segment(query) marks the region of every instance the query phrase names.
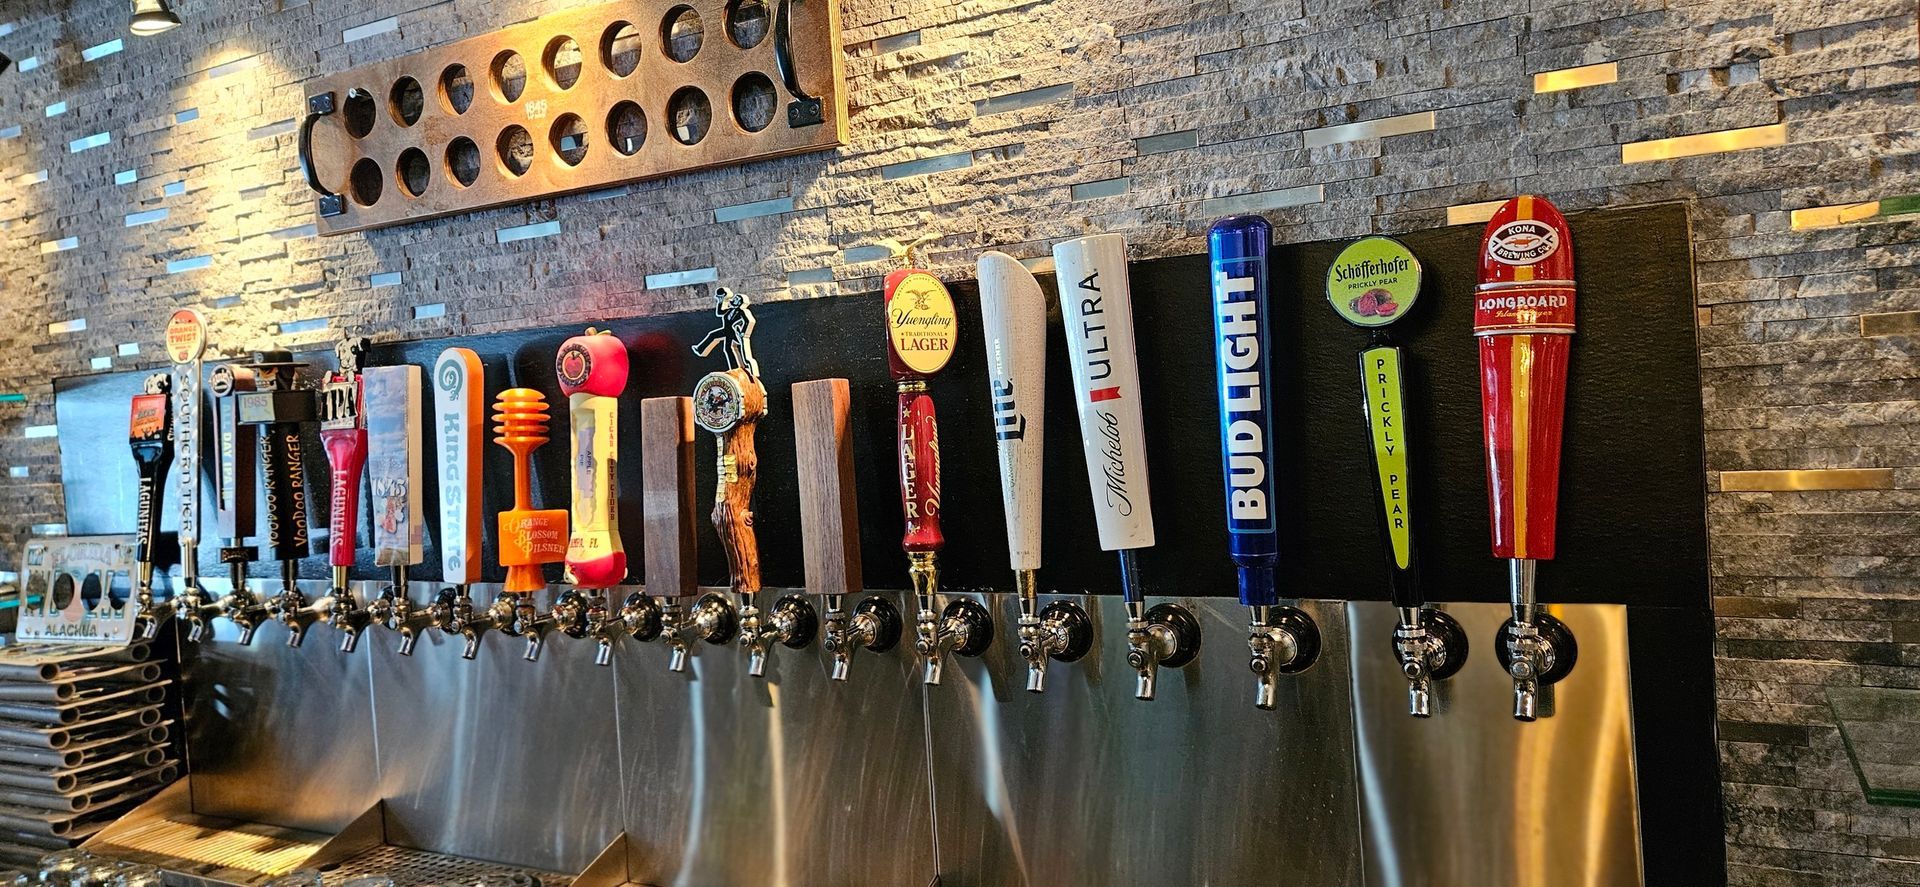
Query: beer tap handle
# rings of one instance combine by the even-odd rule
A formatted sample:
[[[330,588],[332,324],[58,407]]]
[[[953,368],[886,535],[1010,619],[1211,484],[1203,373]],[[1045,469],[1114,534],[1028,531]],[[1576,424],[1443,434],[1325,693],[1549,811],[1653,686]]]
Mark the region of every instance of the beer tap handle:
[[[800,512],[806,586],[821,597],[824,620],[823,645],[832,657],[832,680],[847,681],[853,652],[863,647],[873,652],[885,652],[898,642],[901,626],[897,609],[885,597],[869,597],[851,614],[844,609],[846,597],[864,592],[850,415],[850,387],[847,380],[834,378],[795,383],[791,388],[796,444],[795,464],[800,488]]]
[[[410,365],[371,367],[363,372],[368,458],[368,474],[373,506],[372,523],[375,565],[392,571],[395,596],[403,598],[408,594],[407,569],[423,560],[425,524],[420,481],[423,475],[423,453],[421,419],[421,367]],[[356,614],[347,624],[335,623],[352,637],[366,622]]]
[[[1572,635],[1559,622],[1539,610],[1534,585],[1536,563],[1555,555],[1558,484],[1570,348],[1575,330],[1575,283],[1571,234],[1561,213],[1545,198],[1524,194],[1503,204],[1486,226],[1475,302],[1474,333],[1479,342],[1485,450],[1487,455],[1493,555],[1512,560],[1510,588],[1513,615],[1496,640],[1496,651],[1514,680],[1516,720],[1531,721],[1538,716],[1538,694],[1573,667]]]
[[[437,358],[432,375],[436,433],[439,500],[440,550],[444,582],[464,587],[481,579],[482,522],[479,483],[481,475],[483,429],[485,417],[485,371],[476,352],[465,348],[447,348]]]
[[[201,432],[203,423],[202,360],[206,344],[205,319],[197,309],[181,308],[171,313],[162,343],[173,366],[171,385],[174,438],[178,456],[175,480],[178,491],[179,541],[182,577],[177,599],[171,602],[175,616],[187,624],[187,641],[200,642],[211,610],[199,582]]]
[[[568,575],[576,586],[588,589],[608,589],[618,584],[626,575],[626,558],[617,522],[618,398],[626,386],[629,366],[625,344],[608,332],[589,328],[586,334],[565,340],[557,355],[556,368],[562,391],[569,399],[573,497],[571,514],[572,526],[565,559]]]
[[[563,561],[566,553],[568,512],[562,509],[540,510],[533,509],[530,462],[533,451],[548,442],[548,408],[543,394],[533,389],[517,388],[501,391],[494,405],[494,442],[510,451],[514,459],[515,505],[497,516],[500,562],[507,572],[504,590],[510,593],[531,594],[546,588],[541,565]]]
[[[358,539],[360,490],[368,449],[367,419],[364,382],[358,363],[366,348],[366,339],[358,338],[343,341],[338,349],[341,365],[323,378],[318,397],[321,443],[329,463],[331,482],[330,487],[329,558],[336,595],[345,592],[348,571],[354,564]]]
[[[140,609],[136,629],[142,638],[153,638],[158,631],[159,612],[152,595],[154,564],[165,480],[172,467],[174,453],[169,376],[157,372],[145,380],[143,392],[132,399],[129,423],[129,441],[138,479],[135,557],[137,566],[136,595]]]
[[[699,640],[718,645],[731,639],[732,604],[723,598],[703,599],[698,607],[689,610],[698,594],[695,465],[695,405],[693,397],[663,397],[644,399],[641,405],[642,475],[644,506],[644,548],[647,567],[647,593],[659,602],[660,637],[669,646],[669,671],[684,672],[692,646]]]
[[[286,350],[268,350],[255,353],[253,362],[246,365],[254,380],[254,390],[238,393],[238,415],[241,422],[262,427],[261,478],[267,501],[267,547],[272,558],[280,563],[281,591],[265,609],[289,627],[289,646],[300,647],[308,625],[316,618],[297,586],[298,561],[311,553],[307,511],[305,458],[302,425],[315,419],[315,401],[312,390],[298,387],[297,371],[300,366]]]

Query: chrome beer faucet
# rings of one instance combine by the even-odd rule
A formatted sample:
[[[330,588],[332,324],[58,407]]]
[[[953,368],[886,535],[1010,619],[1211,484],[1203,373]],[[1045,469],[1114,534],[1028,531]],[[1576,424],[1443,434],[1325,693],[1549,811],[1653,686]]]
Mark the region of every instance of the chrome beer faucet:
[[[850,415],[850,386],[846,378],[798,382],[791,386],[801,510],[802,538],[807,588],[821,595],[825,616],[822,644],[831,656],[831,678],[836,681],[847,681],[853,652],[862,648],[880,654],[899,643],[903,624],[898,609],[885,597],[871,596],[859,602],[850,615],[845,608],[846,596],[862,592],[861,556]]]
[[[371,622],[396,633],[400,638],[396,651],[403,656],[411,656],[415,648],[420,632],[431,623],[432,614],[428,608],[417,607],[409,597],[406,565],[392,565],[390,581],[383,586],[380,596],[369,602],[366,608],[367,617]]]
[[[247,544],[257,529],[255,485],[259,466],[259,426],[242,421],[239,412],[240,396],[255,389],[254,373],[247,363],[228,363],[215,367],[209,375],[208,386],[216,406],[217,469],[215,475],[218,531],[225,543],[219,550],[220,560],[228,566],[230,592],[213,606],[239,628],[238,642],[243,646],[250,645],[259,626],[269,618],[265,604],[247,587],[247,566],[258,557],[258,549]]]

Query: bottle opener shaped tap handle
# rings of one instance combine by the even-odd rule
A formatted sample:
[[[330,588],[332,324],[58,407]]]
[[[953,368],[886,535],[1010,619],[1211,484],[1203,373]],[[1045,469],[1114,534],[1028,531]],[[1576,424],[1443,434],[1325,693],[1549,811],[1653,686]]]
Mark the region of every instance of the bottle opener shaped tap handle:
[[[535,510],[532,503],[530,458],[533,451],[548,441],[548,410],[544,395],[534,389],[516,388],[501,392],[494,406],[494,442],[508,449],[514,456],[515,506],[498,514],[497,521],[500,563],[507,569],[505,592],[536,592],[546,587],[540,565],[564,561],[567,552],[568,512],[562,509]]]
[[[611,588],[623,579],[626,572],[626,559],[617,524],[617,466],[618,460],[617,399],[627,383],[628,357],[624,343],[608,332],[589,328],[585,335],[566,339],[558,352],[556,366],[562,392],[569,397],[572,450],[572,529],[565,560],[570,581],[585,589]]]
[[[1117,234],[1102,234],[1065,241],[1053,247],[1086,468],[1091,487],[1100,545],[1104,550],[1119,551],[1149,547],[1155,543],[1145,447],[1144,426],[1124,237]],[[1139,601],[1138,587],[1126,588],[1129,601]]]
[[[306,557],[310,549],[301,423],[313,421],[316,407],[311,391],[297,387],[297,369],[305,364],[293,361],[288,351],[270,350],[257,353],[253,362],[245,366],[254,376],[254,390],[239,393],[238,412],[240,422],[264,427],[261,449],[262,480],[266,493],[268,546],[273,559],[286,563]]]
[[[421,367],[410,365],[372,367],[363,372],[368,448],[368,471],[373,504],[372,523],[376,566],[404,567],[419,563],[423,556],[424,527],[422,498],[419,481],[422,470],[421,397]]]
[[[361,363],[369,342],[365,337],[353,337],[341,341],[336,347],[339,367],[323,376],[318,397],[321,442],[330,466],[329,564],[334,568],[336,587],[344,587],[346,570],[353,565],[358,541],[360,485],[368,452],[367,412]]]
[[[1212,309],[1215,329],[1217,384],[1230,558],[1237,568],[1240,602],[1249,607],[1274,606],[1280,602],[1273,575],[1278,558],[1276,467],[1273,436],[1270,316],[1268,298],[1268,253],[1272,226],[1259,216],[1236,216],[1216,222],[1209,232]]]
[[[933,400],[927,390],[927,380],[947,366],[957,344],[957,315],[952,298],[940,280],[925,270],[904,269],[892,272],[884,279],[890,370],[898,389],[898,459],[900,490],[906,522],[903,546],[910,553],[935,553],[945,546],[940,517],[940,473],[937,418]]]
[[[992,251],[982,254],[977,263],[988,368],[989,388],[1011,565],[1017,571],[1036,571],[1041,563],[1044,430],[1047,318],[1045,297],[1035,277],[1013,257]]]
[[[1554,557],[1559,469],[1570,347],[1575,327],[1575,290],[1572,247],[1565,218],[1546,198],[1524,194],[1506,202],[1487,224],[1475,297],[1474,334],[1479,340],[1485,452],[1487,456],[1493,554],[1501,558],[1544,560]]]
[[[167,373],[155,373],[145,380],[143,392],[132,399],[129,426],[129,441],[138,476],[136,562],[142,566],[142,587],[149,583],[160,522],[159,516],[165,478],[173,463],[174,445],[170,403],[170,382]]]
[[[1423,268],[1411,251],[1395,239],[1379,236],[1363,238],[1345,248],[1330,265],[1324,286],[1331,306],[1343,320],[1372,332],[1372,341],[1358,353],[1358,365],[1369,443],[1380,497],[1383,533],[1387,546],[1392,604],[1399,608],[1420,608],[1425,602],[1419,586],[1412,520],[1410,476],[1410,420],[1404,394],[1405,359],[1401,348],[1390,339],[1388,326],[1408,314],[1419,295]]]
[[[752,595],[760,590],[759,556],[753,523],[752,498],[757,472],[755,433],[758,421],[766,414],[767,398],[750,345],[755,322],[746,297],[721,286],[715,290],[715,314],[721,318],[721,327],[708,334],[693,350],[702,357],[722,349],[729,369],[709,373],[698,382],[693,397],[694,419],[699,426],[717,436],[717,480],[712,520],[728,558],[731,589],[737,594]]]
[[[485,416],[484,369],[476,352],[465,348],[448,348],[437,357],[432,374],[439,477],[439,497],[440,549],[444,582],[466,586],[480,580],[482,529],[480,513],[481,497],[478,485],[481,474],[483,428]]]
[[[197,580],[200,503],[201,374],[206,342],[205,319],[197,309],[186,308],[173,311],[165,331],[165,347],[173,368],[171,384],[174,437],[178,457],[176,480],[180,522],[179,533],[184,581],[189,586]]]
[[[242,394],[253,391],[255,386],[253,371],[242,363],[216,366],[208,376],[208,391],[215,398],[217,462],[215,487],[217,533],[226,541],[220,552],[222,562],[243,565],[255,558],[255,553],[245,542],[256,533],[257,523],[255,490],[259,463],[257,426],[242,422],[239,415],[239,399]]]

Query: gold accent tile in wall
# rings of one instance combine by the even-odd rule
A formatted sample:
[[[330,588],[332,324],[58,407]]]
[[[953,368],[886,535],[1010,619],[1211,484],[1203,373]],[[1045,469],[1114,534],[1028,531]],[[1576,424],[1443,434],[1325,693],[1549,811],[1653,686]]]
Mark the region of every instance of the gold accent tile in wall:
[[[1845,468],[1837,469],[1724,471],[1719,474],[1721,492],[1893,489],[1893,468]]]
[[[1622,144],[1622,163],[1628,164],[1784,145],[1786,141],[1786,124],[1775,124]]]
[[[1507,201],[1503,199],[1478,203],[1449,206],[1447,210],[1447,225],[1480,224],[1488,222],[1503,204]]]
[[[1617,64],[1612,62],[1602,63],[1535,73],[1534,78],[1534,89],[1537,94],[1562,91],[1617,82],[1618,78]]]

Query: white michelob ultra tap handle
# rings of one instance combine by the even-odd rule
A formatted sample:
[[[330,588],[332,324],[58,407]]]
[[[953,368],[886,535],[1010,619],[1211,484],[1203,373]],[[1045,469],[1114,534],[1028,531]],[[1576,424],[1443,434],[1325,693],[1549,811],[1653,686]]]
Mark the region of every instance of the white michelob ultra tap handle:
[[[433,371],[433,392],[436,422],[440,539],[443,582],[465,585],[479,581],[482,525],[478,484],[481,471],[482,436],[484,432],[484,370],[477,354],[468,348],[446,348],[437,359]]]
[[[992,250],[981,255],[977,263],[993,418],[1012,569],[1037,570],[1041,565],[1042,479],[1047,320],[1044,295],[1034,276],[1014,258]]]
[[[1137,549],[1154,545],[1141,399],[1124,237],[1115,233],[1066,240],[1053,247],[1083,447],[1101,545],[1104,550]]]
[[[371,514],[376,566],[385,567],[419,564],[423,557],[424,530],[421,488],[422,459],[420,405],[421,368],[411,364],[366,368],[362,374],[368,442],[367,472],[372,495]]]

